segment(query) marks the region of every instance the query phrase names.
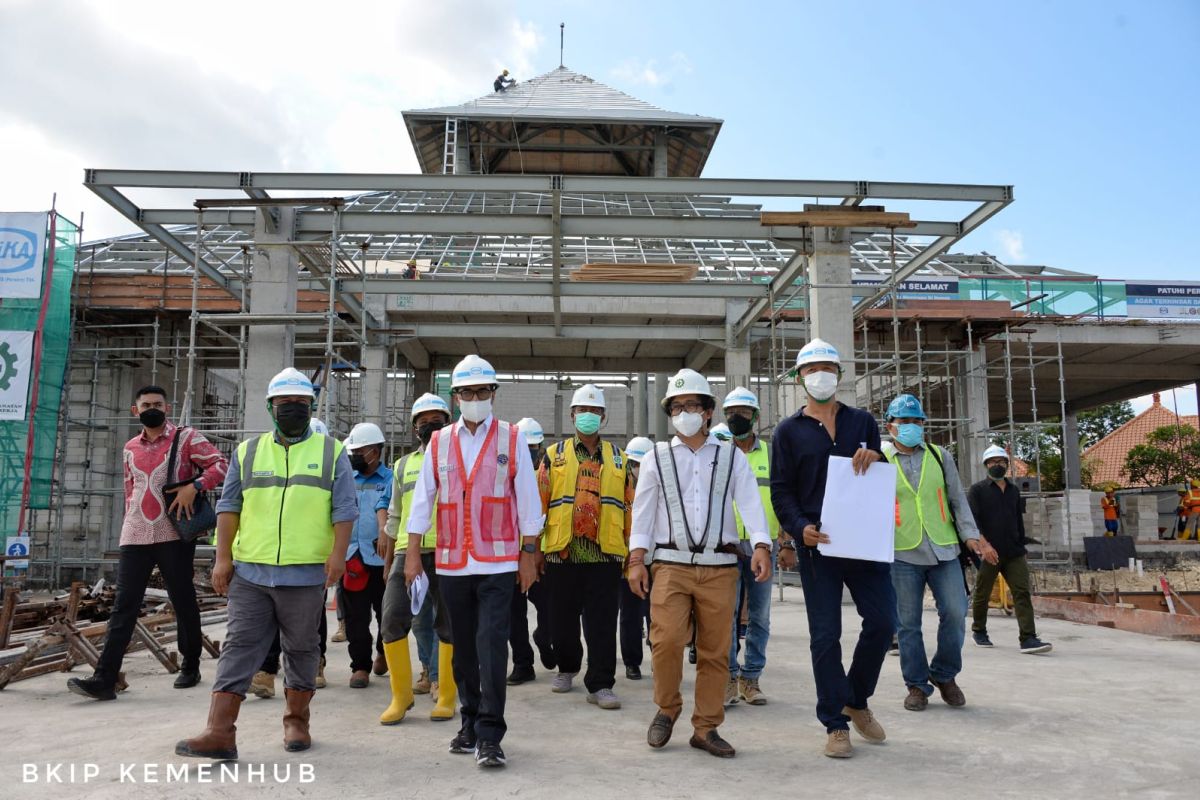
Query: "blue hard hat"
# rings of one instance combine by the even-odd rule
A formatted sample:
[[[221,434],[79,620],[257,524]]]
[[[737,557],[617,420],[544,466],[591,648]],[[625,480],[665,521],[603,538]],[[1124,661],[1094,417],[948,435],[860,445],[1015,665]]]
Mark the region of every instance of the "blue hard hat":
[[[926,419],[926,415],[919,400],[911,394],[900,394],[888,406],[886,414],[888,419],[913,418]]]

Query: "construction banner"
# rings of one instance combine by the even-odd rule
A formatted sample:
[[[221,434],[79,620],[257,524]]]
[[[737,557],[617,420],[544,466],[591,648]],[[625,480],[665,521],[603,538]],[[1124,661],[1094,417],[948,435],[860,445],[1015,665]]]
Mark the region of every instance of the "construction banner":
[[[0,420],[26,420],[30,378],[31,376],[34,333],[30,331],[0,331]]]
[[[43,282],[48,215],[44,212],[27,213],[0,213],[0,298],[40,298]]]

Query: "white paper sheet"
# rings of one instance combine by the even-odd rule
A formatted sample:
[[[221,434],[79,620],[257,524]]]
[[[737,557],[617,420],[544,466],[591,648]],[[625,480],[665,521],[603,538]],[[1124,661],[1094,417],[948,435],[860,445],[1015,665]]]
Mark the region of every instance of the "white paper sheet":
[[[818,551],[825,555],[847,558],[892,563],[894,558],[895,495],[897,475],[895,466],[885,461],[875,462],[863,475],[854,475],[851,458],[830,456],[821,519],[821,532],[830,535],[830,544],[818,544]]]
[[[419,613],[422,607],[429,588],[429,580],[423,571],[409,586],[409,591],[412,615],[415,615]]]

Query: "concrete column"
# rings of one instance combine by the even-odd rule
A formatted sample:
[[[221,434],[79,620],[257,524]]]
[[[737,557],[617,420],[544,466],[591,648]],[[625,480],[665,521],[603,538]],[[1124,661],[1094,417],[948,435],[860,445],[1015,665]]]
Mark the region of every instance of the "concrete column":
[[[649,390],[649,378],[648,373],[642,372],[637,375],[635,406],[636,412],[635,435],[645,437],[649,436],[649,418],[648,414]]]
[[[562,392],[556,392],[554,399],[554,424],[555,440],[561,440],[564,436],[564,418],[566,403],[567,401]]]
[[[856,370],[854,362],[854,333],[850,242],[843,229],[813,228],[813,253],[809,262],[809,276],[813,286],[811,293],[812,336],[824,340],[837,348],[842,360],[843,373],[837,396],[840,401],[849,405],[856,404]]]
[[[654,152],[653,165],[654,177],[668,177],[668,157],[667,136],[665,130],[661,130],[655,131],[654,140]]]
[[[959,444],[958,465],[961,476],[973,482],[986,478],[986,472],[981,462],[983,452],[992,444],[987,435],[990,424],[985,355],[982,351],[974,351],[966,356],[963,373],[956,384],[956,397],[957,415],[968,420],[961,424],[956,437]]]
[[[749,347],[742,348],[730,348],[725,351],[725,394],[738,386],[743,386],[751,389],[751,352]]]
[[[636,434],[636,399],[634,391],[628,391],[625,397],[625,420],[624,431],[625,443]]]
[[[459,119],[457,125],[457,143],[455,155],[455,174],[468,174],[470,171],[470,150],[468,124],[465,120]]]
[[[655,373],[654,388],[650,396],[649,408],[653,422],[652,427],[654,431],[654,441],[669,441],[671,435],[668,416],[661,411],[660,402],[662,397],[665,393],[668,380],[670,376],[666,373]]]
[[[285,367],[294,366],[294,325],[252,325],[248,327],[247,346],[246,391],[243,412],[243,427],[249,431],[269,431],[273,424],[264,402],[267,385],[271,378]],[[252,267],[249,308],[251,314],[295,314],[297,309],[298,257],[293,247],[271,246],[255,250]],[[262,209],[256,211],[254,236],[257,242],[287,241],[293,239],[294,209],[279,207],[270,210],[278,219],[278,225],[269,225]]]
[[[413,399],[433,390],[434,386],[434,373],[433,369],[414,369]]]
[[[1081,472],[1081,451],[1079,437],[1077,413],[1068,413],[1064,418],[1064,441],[1063,448],[1064,468],[1067,476],[1066,489],[1079,489],[1083,488]]]
[[[386,417],[388,406],[388,383],[387,378],[389,366],[388,351],[385,346],[375,344],[364,347],[362,357],[360,385],[361,389],[361,421],[376,423],[382,429],[386,429]]]

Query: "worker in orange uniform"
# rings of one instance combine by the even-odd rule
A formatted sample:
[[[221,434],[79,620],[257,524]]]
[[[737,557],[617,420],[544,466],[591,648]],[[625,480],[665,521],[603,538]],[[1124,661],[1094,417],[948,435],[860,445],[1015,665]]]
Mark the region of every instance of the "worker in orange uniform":
[[[1181,504],[1187,514],[1187,521],[1180,537],[1182,540],[1193,539],[1200,540],[1200,491],[1200,479],[1193,478],[1190,482],[1190,488],[1183,498]]]
[[[1119,529],[1120,502],[1115,496],[1115,489],[1109,486],[1100,500],[1100,504],[1103,513],[1105,532],[1105,536],[1116,536]]]

